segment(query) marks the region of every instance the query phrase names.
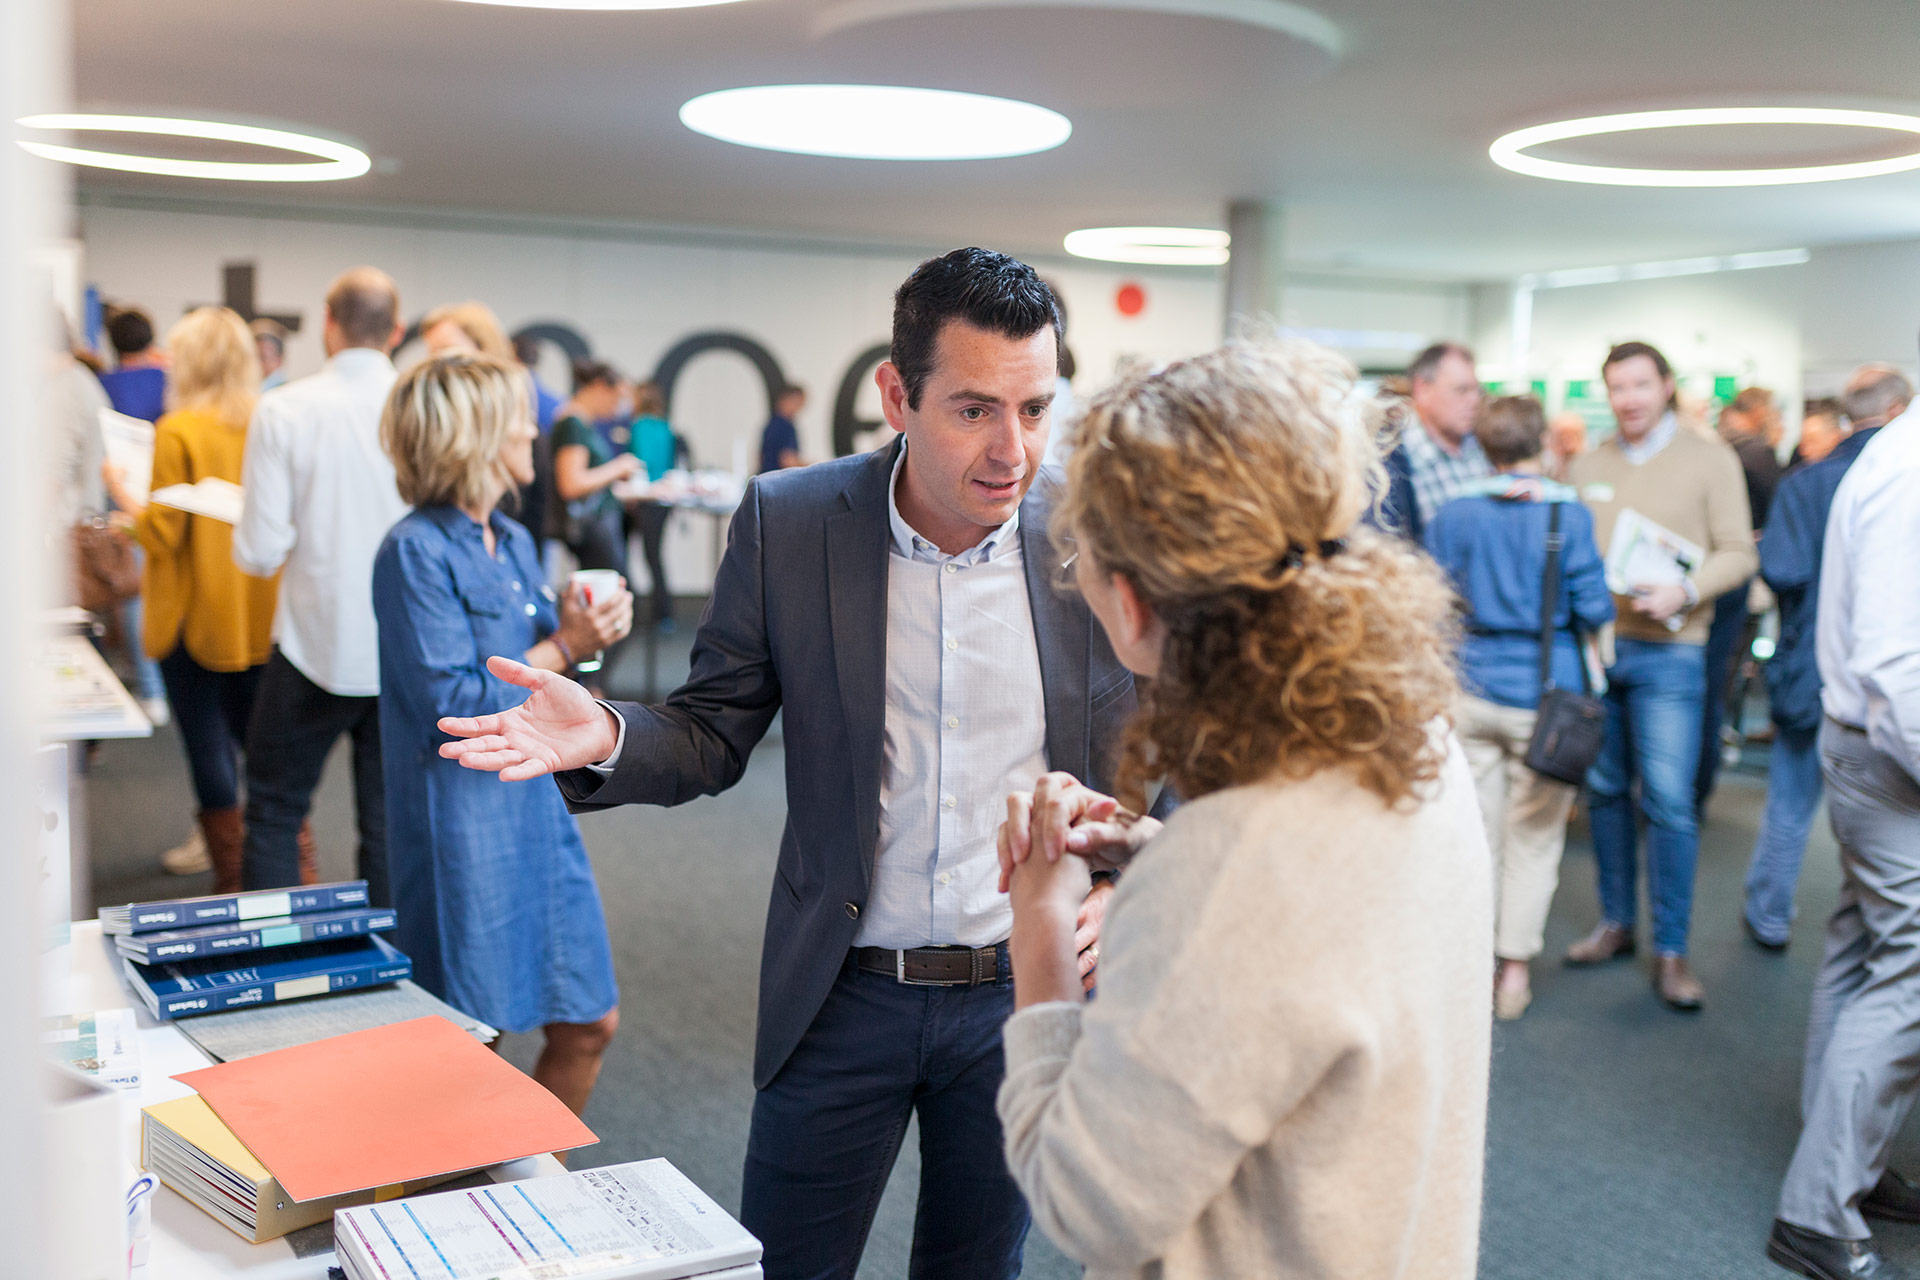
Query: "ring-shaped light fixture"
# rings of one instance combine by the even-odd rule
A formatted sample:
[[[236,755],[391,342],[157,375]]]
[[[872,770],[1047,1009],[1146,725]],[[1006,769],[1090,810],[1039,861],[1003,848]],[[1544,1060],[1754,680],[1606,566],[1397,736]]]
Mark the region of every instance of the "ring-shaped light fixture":
[[[1886,175],[1920,168],[1920,152],[1878,160],[1756,169],[1667,169],[1618,167],[1549,160],[1524,153],[1530,148],[1553,142],[1643,130],[1734,125],[1805,125],[1868,128],[1920,134],[1920,117],[1878,111],[1785,107],[1728,107],[1645,111],[1556,122],[1516,130],[1496,140],[1488,150],[1494,162],[1511,171],[1549,179],[1595,184],[1654,187],[1725,187],[1799,184]]]
[[[1077,230],[1065,236],[1064,249],[1075,256],[1097,260],[1148,265],[1213,266],[1225,264],[1229,258],[1230,235],[1225,231],[1195,228],[1159,227],[1105,227]]]
[[[1059,146],[1072,134],[1072,124],[1064,115],[1028,102],[954,91],[878,85],[798,84],[746,87],[707,93],[685,103],[678,114],[684,125],[698,133],[738,145],[801,154],[845,158],[928,161],[1001,158],[1035,153]]]
[[[372,169],[367,153],[343,143],[287,131],[213,121],[102,114],[45,114],[21,118],[17,123],[24,128],[67,131],[118,132],[223,141],[290,151],[315,157],[310,163],[208,161],[124,154],[23,140],[18,145],[38,157],[79,165],[130,172],[217,180],[283,182],[342,180],[360,176]]]

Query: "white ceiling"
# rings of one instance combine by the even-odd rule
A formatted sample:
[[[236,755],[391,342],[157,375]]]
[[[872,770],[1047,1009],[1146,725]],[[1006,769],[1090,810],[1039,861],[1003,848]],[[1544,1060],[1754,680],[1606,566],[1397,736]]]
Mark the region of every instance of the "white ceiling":
[[[1271,29],[1209,17],[1007,0],[867,5],[876,18],[848,23],[844,0],[765,0],[675,11],[604,13],[528,10],[422,0],[74,0],[75,101],[81,109],[141,110],[305,127],[360,143],[385,164],[364,179],[292,189],[86,173],[86,188],[192,197],[481,211],[781,233],[924,246],[979,242],[1016,252],[1056,254],[1067,230],[1101,224],[1223,225],[1227,200],[1267,198],[1287,208],[1287,259],[1293,267],[1475,281],[1558,267],[1920,236],[1920,174],[1746,191],[1619,189],[1547,182],[1503,172],[1486,159],[1486,144],[1508,129],[1572,115],[1689,105],[1802,104],[1920,112],[1920,33],[1912,0],[1625,0],[1580,5],[1529,0],[1323,0],[1313,6],[1339,29],[1339,56]],[[1066,113],[1076,133],[1061,149],[1018,159],[920,164],[833,160],[743,149],[694,135],[677,122],[679,104],[700,92],[746,84],[830,81],[911,84],[1022,97]],[[1861,157],[1861,138],[1755,137],[1727,135],[1726,160],[1744,165],[1770,150],[1795,163]],[[1701,148],[1644,135],[1577,153],[1609,163],[1697,163]]]

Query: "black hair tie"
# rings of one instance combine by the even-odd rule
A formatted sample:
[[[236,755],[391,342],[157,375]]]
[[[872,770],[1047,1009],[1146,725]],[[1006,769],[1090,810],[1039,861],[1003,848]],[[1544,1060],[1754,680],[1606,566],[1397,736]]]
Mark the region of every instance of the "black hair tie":
[[[1275,573],[1287,572],[1301,568],[1304,564],[1307,549],[1297,544],[1290,544],[1286,552],[1275,562]],[[1320,559],[1328,559],[1345,550],[1348,544],[1344,537],[1320,541],[1315,549]]]

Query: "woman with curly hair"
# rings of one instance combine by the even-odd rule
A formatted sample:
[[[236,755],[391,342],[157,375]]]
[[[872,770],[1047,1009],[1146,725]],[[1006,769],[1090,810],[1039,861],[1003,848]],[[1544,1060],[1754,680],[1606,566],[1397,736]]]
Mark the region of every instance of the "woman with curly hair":
[[[1450,588],[1432,563],[1400,542],[1357,526],[1380,463],[1345,361],[1316,346],[1234,346],[1120,383],[1092,402],[1079,426],[1054,535],[1122,663],[1151,682],[1123,745],[1115,799],[1050,773],[1031,796],[1011,796],[1000,847],[1015,914],[1011,944],[1017,1012],[1004,1029],[1008,1071],[998,1099],[1009,1165],[1045,1232],[1094,1276],[1472,1277],[1476,1266],[1489,1058],[1490,864],[1470,773],[1446,716],[1456,694]],[[1097,999],[1083,1001],[1072,933],[1091,862],[1125,867],[1106,917]],[[1140,813],[1150,783],[1172,786],[1187,801],[1163,827]]]

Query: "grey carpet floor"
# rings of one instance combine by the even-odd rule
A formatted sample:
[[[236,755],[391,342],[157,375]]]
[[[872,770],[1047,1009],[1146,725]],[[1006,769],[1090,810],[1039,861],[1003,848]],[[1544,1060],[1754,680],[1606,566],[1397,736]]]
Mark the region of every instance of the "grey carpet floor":
[[[1784,1275],[1760,1255],[1780,1178],[1795,1140],[1800,1050],[1820,932],[1837,892],[1834,846],[1822,820],[1809,850],[1794,944],[1784,956],[1761,952],[1745,940],[1737,919],[1740,885],[1764,794],[1763,762],[1750,761],[1721,784],[1704,833],[1695,916],[1694,961],[1708,989],[1708,1009],[1692,1018],[1667,1011],[1650,994],[1645,960],[1593,972],[1538,966],[1535,1004],[1522,1022],[1496,1028],[1482,1273],[1486,1280],[1749,1280]],[[603,1139],[577,1165],[666,1156],[730,1208],[736,1207],[751,1097],[750,1060],[760,931],[784,809],[782,748],[776,728],[735,790],[672,810],[634,809],[582,820],[604,898],[622,992],[622,1026],[585,1119]],[[194,809],[176,738],[165,730],[150,740],[103,745],[86,784],[97,903],[206,891],[204,881],[159,875],[156,854],[186,835]],[[910,1136],[881,1207],[860,1274],[866,1280],[905,1276],[919,1166]],[[1589,926],[1596,912],[1592,864],[1584,830],[1576,824],[1547,936],[1549,959]],[[323,874],[343,878],[352,868],[352,789],[343,751],[332,760],[315,806]],[[1028,1245],[1026,1276],[1048,1280],[1079,1272],[1036,1233]],[[1894,1260],[1920,1268],[1920,1227],[1881,1226],[1881,1245]],[[639,654],[623,653],[607,675],[615,694],[638,687]],[[685,633],[663,645],[662,673],[685,671]],[[504,1052],[530,1066],[538,1039],[512,1036]],[[1903,1137],[1894,1164],[1920,1169],[1920,1149]]]

